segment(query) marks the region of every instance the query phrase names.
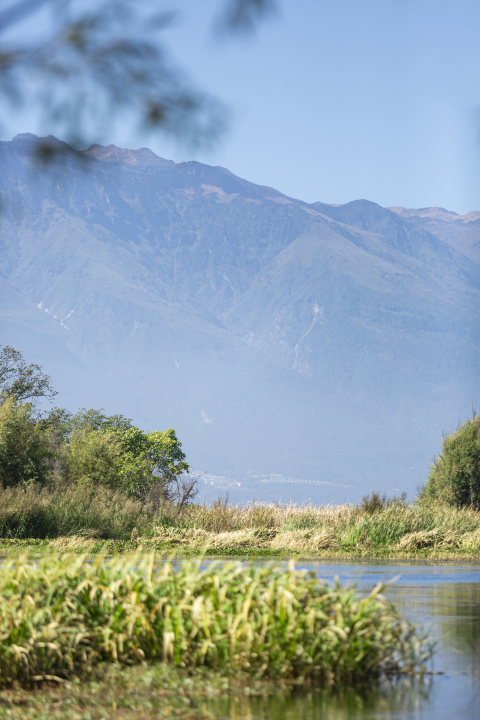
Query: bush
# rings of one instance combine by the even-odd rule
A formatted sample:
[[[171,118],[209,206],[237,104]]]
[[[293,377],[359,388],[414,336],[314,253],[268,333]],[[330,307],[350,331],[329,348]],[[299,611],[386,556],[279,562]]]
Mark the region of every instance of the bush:
[[[51,446],[49,436],[32,417],[32,407],[29,403],[17,404],[12,396],[0,404],[0,481],[4,487],[8,487],[35,482],[43,483],[47,480],[51,469],[51,463],[55,454]]]
[[[377,512],[385,510],[388,506],[403,507],[407,504],[407,494],[403,493],[398,497],[388,498],[386,494],[381,495],[374,491],[369,495],[365,495],[362,499],[361,509],[366,513],[371,515]]]
[[[468,420],[453,433],[444,437],[442,450],[438,458],[435,457],[427,483],[421,492],[420,497],[425,500],[437,499],[458,507],[467,506],[480,507],[480,417],[474,415],[472,420]]]

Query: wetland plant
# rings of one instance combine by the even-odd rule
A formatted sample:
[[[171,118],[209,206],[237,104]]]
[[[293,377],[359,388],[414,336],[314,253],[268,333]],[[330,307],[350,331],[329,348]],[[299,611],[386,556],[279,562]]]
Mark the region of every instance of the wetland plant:
[[[381,583],[367,596],[360,597],[354,589],[328,585],[309,572],[270,564],[212,563],[204,567],[201,560],[185,561],[175,567],[169,562],[156,562],[153,555],[137,555],[107,560],[99,558],[92,563],[77,555],[50,556],[33,563],[26,558],[3,562],[0,568],[2,614],[0,621],[0,682],[5,686],[14,681],[27,683],[86,675],[101,663],[134,664],[159,661],[185,668],[204,666],[227,673],[246,672],[256,677],[294,679],[329,685],[336,683],[372,683],[385,676],[421,672],[431,652],[431,646],[411,623],[403,621],[392,604],[383,597]]]

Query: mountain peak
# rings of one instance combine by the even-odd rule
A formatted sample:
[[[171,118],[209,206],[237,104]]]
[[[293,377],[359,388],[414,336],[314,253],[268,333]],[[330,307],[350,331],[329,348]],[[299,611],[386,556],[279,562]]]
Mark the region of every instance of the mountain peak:
[[[98,144],[92,144],[84,153],[104,162],[109,162],[117,164],[122,163],[144,167],[151,166],[166,167],[164,166],[175,167],[175,162],[163,159],[157,155],[150,149],[144,147],[136,150],[120,148],[112,144],[105,146]]]
[[[13,138],[12,142],[16,142],[20,140],[30,140],[35,141],[39,139],[35,134],[30,133],[26,132],[28,133],[22,133],[18,134]]]
[[[458,214],[452,211],[449,211],[441,207],[429,207],[416,209],[412,209],[399,206],[397,207],[391,207],[387,209],[406,219],[411,218],[422,218],[440,220],[448,222],[452,221],[458,218]]]

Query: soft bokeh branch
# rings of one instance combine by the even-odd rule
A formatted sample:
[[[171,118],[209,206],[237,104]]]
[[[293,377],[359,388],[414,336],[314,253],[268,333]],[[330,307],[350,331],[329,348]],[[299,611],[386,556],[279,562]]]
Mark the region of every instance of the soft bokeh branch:
[[[244,31],[242,32],[255,30],[260,21],[277,10],[277,4],[276,0],[231,0],[225,4],[220,19],[221,27],[226,30],[234,33]]]
[[[101,0],[97,4],[69,0],[19,0],[0,6],[0,92],[13,108],[28,107],[39,117],[50,133],[56,132],[75,146],[84,146],[105,136],[121,112],[125,122],[144,131],[162,131],[189,146],[209,145],[221,136],[228,124],[228,111],[221,101],[196,88],[165,50],[164,35],[175,16],[166,3],[124,0]],[[223,0],[220,22],[229,33],[253,29],[264,16],[274,8],[274,0]],[[39,31],[26,41],[14,40],[11,33],[27,22],[30,32],[38,18]],[[53,154],[51,148],[42,148],[45,160]]]

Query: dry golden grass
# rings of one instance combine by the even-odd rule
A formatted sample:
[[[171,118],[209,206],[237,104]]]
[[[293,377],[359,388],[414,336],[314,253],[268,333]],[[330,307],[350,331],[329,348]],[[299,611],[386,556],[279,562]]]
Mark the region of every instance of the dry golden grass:
[[[244,506],[235,504],[227,505],[221,502],[217,502],[210,505],[204,505],[193,508],[189,511],[191,520],[196,526],[216,533],[255,528],[283,530],[297,530],[322,527],[326,527],[334,531],[352,522],[359,514],[359,507],[349,504],[320,506],[310,505],[252,503]]]
[[[480,511],[470,508],[456,508],[440,505],[429,507],[424,504],[392,502],[371,512],[361,507],[348,504],[333,506],[254,504],[244,506],[215,503],[211,506],[191,507],[187,518],[177,518],[175,523],[167,516],[157,516],[162,523],[155,527],[153,534],[158,541],[202,549],[255,548],[270,550],[283,550],[295,553],[319,552],[323,550],[359,551],[386,548],[410,551],[425,549],[454,550],[472,553],[480,552]]]

